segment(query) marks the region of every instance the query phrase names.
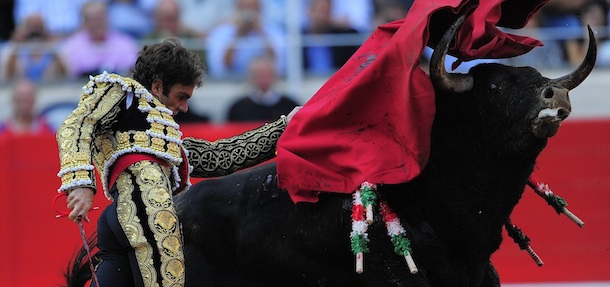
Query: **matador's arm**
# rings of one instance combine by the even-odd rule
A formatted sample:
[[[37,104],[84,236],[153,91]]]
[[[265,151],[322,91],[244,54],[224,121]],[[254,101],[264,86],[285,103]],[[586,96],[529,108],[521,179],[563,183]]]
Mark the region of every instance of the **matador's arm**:
[[[222,139],[212,142],[200,139],[190,138],[183,139],[183,146],[188,152],[188,161],[194,167],[190,177],[203,178],[214,177],[226,175],[239,170],[253,166],[272,158],[275,156],[277,142],[286,127],[286,118],[283,117],[273,123],[268,123],[261,127],[227,139]]]
[[[76,109],[66,118],[58,130],[56,136],[59,148],[60,164],[61,166],[58,175],[61,179],[62,184],[58,191],[69,191],[75,188],[82,187],[89,187],[95,190],[96,184],[94,170],[92,163],[92,158],[93,154],[92,147],[94,137],[96,133],[107,128],[104,126],[110,123],[103,121],[111,111],[117,113],[118,105],[125,96],[126,93],[122,89],[121,85],[102,82],[97,82],[93,78],[85,87],[81,98]]]

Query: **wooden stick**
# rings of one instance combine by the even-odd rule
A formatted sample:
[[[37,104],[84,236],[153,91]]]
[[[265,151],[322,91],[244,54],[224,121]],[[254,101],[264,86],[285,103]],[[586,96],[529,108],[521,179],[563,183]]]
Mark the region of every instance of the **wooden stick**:
[[[359,274],[363,273],[363,254],[362,252],[358,252],[356,255],[356,272]]]
[[[563,213],[571,220],[575,223],[580,227],[582,228],[584,226],[584,222],[574,214],[567,209],[568,208],[563,207],[562,212]]]
[[[544,262],[542,260],[531,247],[532,246],[528,246],[526,250],[527,252],[532,258],[539,267],[543,266],[544,264]]]
[[[406,253],[408,254],[404,256],[406,262],[411,274],[415,274],[418,273],[418,269],[410,253]]]

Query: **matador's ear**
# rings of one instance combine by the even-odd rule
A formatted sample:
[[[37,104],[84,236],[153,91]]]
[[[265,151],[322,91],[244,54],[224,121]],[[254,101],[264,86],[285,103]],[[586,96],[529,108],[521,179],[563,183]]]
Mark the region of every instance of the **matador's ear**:
[[[152,83],[150,93],[154,95],[156,98],[160,98],[161,95],[163,95],[163,84],[162,80],[158,79],[155,79]]]

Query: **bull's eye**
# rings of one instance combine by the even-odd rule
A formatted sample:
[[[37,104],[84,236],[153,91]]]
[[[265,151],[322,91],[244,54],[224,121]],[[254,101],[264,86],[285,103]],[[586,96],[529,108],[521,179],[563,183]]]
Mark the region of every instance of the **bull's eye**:
[[[553,92],[552,88],[546,88],[543,93],[545,99],[546,98],[552,98],[554,96],[554,92]]]

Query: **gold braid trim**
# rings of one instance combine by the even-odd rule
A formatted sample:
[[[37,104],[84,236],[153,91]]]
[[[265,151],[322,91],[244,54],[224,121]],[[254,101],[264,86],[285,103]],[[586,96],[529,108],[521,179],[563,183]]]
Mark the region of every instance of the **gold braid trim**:
[[[162,167],[158,164],[147,161],[143,161],[130,165],[129,169],[135,176],[136,183],[141,190],[142,200],[146,208],[146,212],[148,217],[148,224],[154,236],[160,256],[161,263],[160,270],[160,274],[162,281],[162,286],[183,286],[185,278],[184,255],[181,240],[180,228],[177,214],[174,206],[172,202],[172,190],[169,178],[171,172],[169,167]]]
[[[117,199],[117,212],[118,220],[130,244],[134,249],[140,272],[144,282],[144,286],[155,286],[157,279],[157,273],[154,267],[153,254],[153,249],[144,234],[143,228],[137,215],[137,208],[135,203],[132,198],[135,187],[133,184],[133,179],[131,174],[127,172],[122,172],[117,179],[118,198]]]
[[[284,130],[286,126],[286,121],[284,116],[281,119],[258,128],[227,139],[222,139],[212,142],[200,139],[190,138],[183,139],[183,146],[188,152],[188,160],[193,168],[190,176],[202,178],[221,176],[258,164],[274,157],[275,155],[277,141]]]

